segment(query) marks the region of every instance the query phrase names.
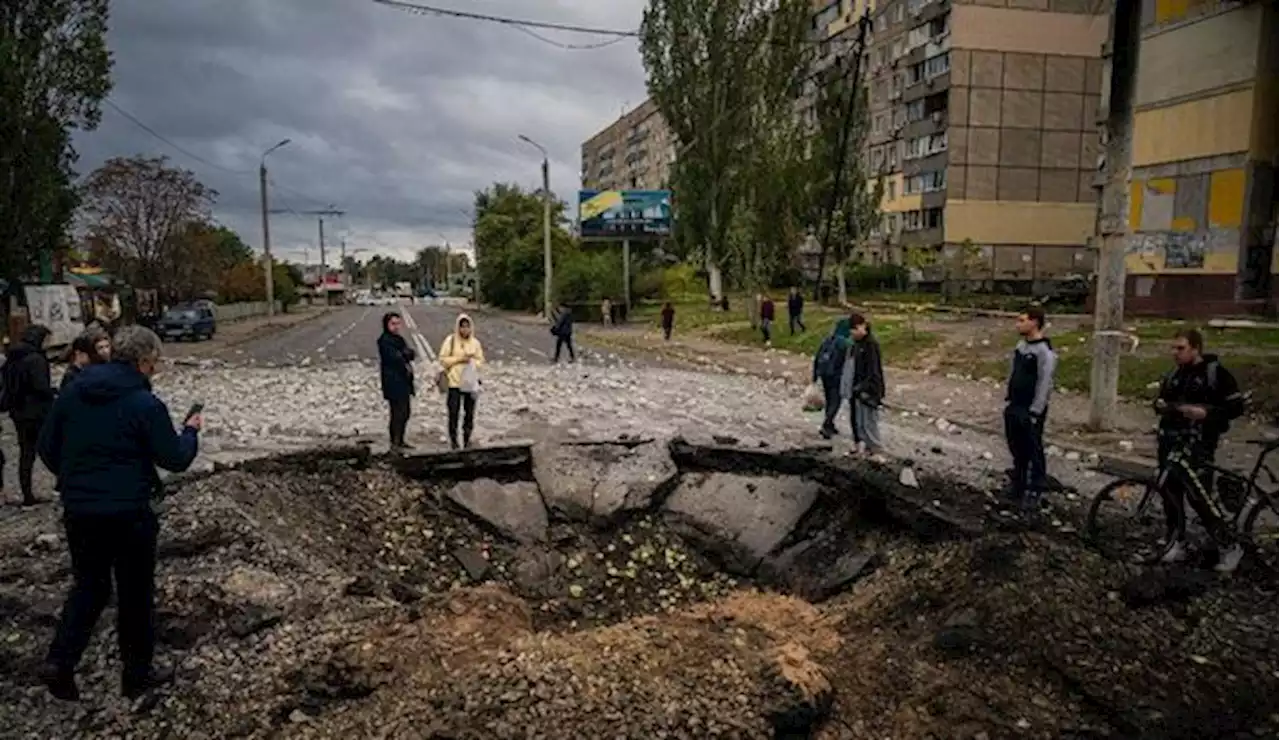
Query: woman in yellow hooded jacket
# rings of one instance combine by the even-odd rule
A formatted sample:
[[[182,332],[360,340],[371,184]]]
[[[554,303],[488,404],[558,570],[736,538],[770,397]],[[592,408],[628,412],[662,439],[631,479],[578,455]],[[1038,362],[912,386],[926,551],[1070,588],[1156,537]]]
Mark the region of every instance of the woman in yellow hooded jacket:
[[[461,410],[462,445],[469,448],[474,425],[474,416],[479,387],[479,369],[484,366],[484,355],[481,343],[475,336],[471,318],[462,312],[455,320],[455,331],[443,340],[439,353],[439,361],[447,377],[447,395],[448,429],[451,448],[459,448],[458,436],[459,418]]]

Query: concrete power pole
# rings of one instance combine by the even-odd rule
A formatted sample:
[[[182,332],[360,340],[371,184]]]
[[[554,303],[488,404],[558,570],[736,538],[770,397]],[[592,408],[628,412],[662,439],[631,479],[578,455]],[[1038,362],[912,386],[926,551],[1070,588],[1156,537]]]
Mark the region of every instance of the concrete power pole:
[[[1110,38],[1104,52],[1105,59],[1101,117],[1105,118],[1103,181],[1100,194],[1097,232],[1099,244],[1095,290],[1095,310],[1090,392],[1090,427],[1096,431],[1114,428],[1117,403],[1121,356],[1129,338],[1124,331],[1125,257],[1128,243],[1129,197],[1133,119],[1133,96],[1138,56],[1140,3],[1117,2],[1111,14]]]
[[[265,164],[267,156],[276,150],[289,144],[291,139],[286,138],[264,151],[260,159],[259,179],[260,191],[260,202],[263,240],[264,284],[268,316],[274,315],[274,304],[273,261],[271,255],[269,224],[269,214],[267,185],[268,181],[267,170]]]
[[[318,217],[319,259],[320,284],[323,289],[324,279],[327,273],[326,266],[326,261],[324,229],[324,216],[342,217],[346,211],[338,210],[332,206],[326,209],[304,211],[282,210],[271,211],[274,213],[291,213],[297,215],[314,215]]]
[[[542,178],[544,255],[544,315],[549,321],[552,317],[554,308],[552,304],[553,265],[551,243],[551,195],[549,179],[549,154],[545,148],[527,136],[520,134],[518,138],[538,149],[542,156],[541,172]]]

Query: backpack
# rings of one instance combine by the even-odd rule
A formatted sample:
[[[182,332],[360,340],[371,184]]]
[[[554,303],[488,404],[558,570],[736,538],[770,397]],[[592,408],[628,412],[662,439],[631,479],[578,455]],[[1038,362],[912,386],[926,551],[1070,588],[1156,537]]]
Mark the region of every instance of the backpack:
[[[839,350],[837,338],[833,336],[829,336],[823,342],[818,351],[817,357],[815,361],[815,367],[818,375],[822,377],[829,377],[834,374],[837,365],[839,360]]]

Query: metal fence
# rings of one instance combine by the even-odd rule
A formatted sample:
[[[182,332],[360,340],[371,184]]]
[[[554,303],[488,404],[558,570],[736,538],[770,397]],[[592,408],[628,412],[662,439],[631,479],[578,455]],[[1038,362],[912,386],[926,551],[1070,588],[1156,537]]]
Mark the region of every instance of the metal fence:
[[[268,303],[263,300],[258,302],[246,302],[215,305],[214,310],[215,317],[219,322],[232,321],[257,316],[267,315],[268,311]],[[275,301],[275,310],[278,314],[282,310],[280,301]]]

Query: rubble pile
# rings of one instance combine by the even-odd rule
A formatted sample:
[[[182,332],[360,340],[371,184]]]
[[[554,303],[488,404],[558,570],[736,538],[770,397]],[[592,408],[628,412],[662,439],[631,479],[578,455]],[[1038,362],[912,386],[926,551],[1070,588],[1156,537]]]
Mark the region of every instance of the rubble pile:
[[[985,510],[985,498],[922,474],[914,489],[898,484],[897,470],[869,470],[795,450],[778,453],[629,440],[595,445],[536,446],[510,467],[406,477],[415,462],[327,451],[254,462],[184,480],[163,504],[158,581],[160,655],[178,665],[174,687],[132,707],[119,698],[113,621],[108,610],[80,670],[81,704],[56,703],[34,680],[70,574],[54,506],[0,521],[0,721],[12,736],[512,738],[1023,737],[1210,737],[1275,731],[1276,618],[1274,585],[1243,580],[1227,585],[1186,572],[1143,572],[1103,560],[1063,534],[989,533],[963,514]],[[978,497],[969,508],[935,505],[933,497]]]

